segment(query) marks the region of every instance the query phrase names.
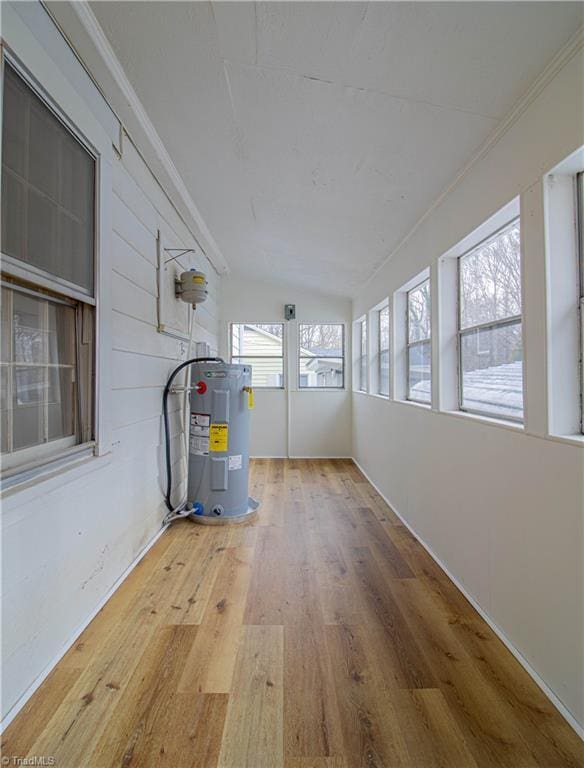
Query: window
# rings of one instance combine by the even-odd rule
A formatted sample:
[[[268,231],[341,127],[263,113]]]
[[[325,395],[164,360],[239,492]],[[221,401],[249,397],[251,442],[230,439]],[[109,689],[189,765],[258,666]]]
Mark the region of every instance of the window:
[[[385,396],[389,396],[389,352],[390,342],[389,307],[387,306],[378,311],[378,393]]]
[[[279,323],[242,323],[231,325],[231,341],[230,345],[232,362],[250,365],[252,369],[252,385],[259,388],[263,387],[284,388],[284,359],[283,336],[283,324]]]
[[[523,421],[523,360],[521,306],[520,223],[518,218],[459,258],[459,342],[460,408],[465,411],[517,421]]]
[[[367,392],[367,370],[368,364],[367,341],[367,318],[357,321],[357,338],[356,340],[358,352],[357,361],[357,387],[358,391]]]
[[[299,328],[298,342],[299,356],[299,388],[344,388],[344,325],[340,323],[316,324],[300,323]]]
[[[431,403],[431,317],[430,280],[426,279],[425,281],[408,291],[407,296],[406,322],[407,326],[407,399],[417,402],[426,403]]]
[[[95,159],[6,61],[3,88],[2,163],[2,218],[1,239],[2,261],[1,345],[0,364],[1,386],[0,425],[3,474],[11,474],[28,463],[55,458],[61,450],[93,439],[94,318]]]

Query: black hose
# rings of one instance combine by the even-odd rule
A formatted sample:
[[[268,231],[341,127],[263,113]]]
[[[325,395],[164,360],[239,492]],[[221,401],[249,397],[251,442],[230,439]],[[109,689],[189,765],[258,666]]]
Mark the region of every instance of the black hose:
[[[168,397],[172,383],[176,375],[187,366],[194,363],[207,362],[215,362],[224,363],[224,359],[217,357],[203,357],[186,360],[174,369],[169,378],[165,387],[163,395],[163,415],[165,435],[165,445],[167,478],[167,488],[165,496],[166,505],[169,511],[174,510],[171,500],[172,482],[171,459],[169,426],[168,413]]]

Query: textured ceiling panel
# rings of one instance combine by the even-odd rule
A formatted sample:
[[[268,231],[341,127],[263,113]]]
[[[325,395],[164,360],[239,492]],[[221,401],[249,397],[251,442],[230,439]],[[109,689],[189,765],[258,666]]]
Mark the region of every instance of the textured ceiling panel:
[[[351,294],[387,256],[484,141],[582,21],[581,3],[250,3],[98,2],[91,6],[232,270]]]

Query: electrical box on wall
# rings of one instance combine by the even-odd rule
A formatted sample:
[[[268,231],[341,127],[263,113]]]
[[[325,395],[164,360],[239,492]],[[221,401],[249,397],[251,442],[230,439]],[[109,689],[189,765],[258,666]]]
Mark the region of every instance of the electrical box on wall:
[[[296,316],[296,308],[295,304],[286,304],[284,308],[285,310],[285,319],[288,320],[294,320]]]

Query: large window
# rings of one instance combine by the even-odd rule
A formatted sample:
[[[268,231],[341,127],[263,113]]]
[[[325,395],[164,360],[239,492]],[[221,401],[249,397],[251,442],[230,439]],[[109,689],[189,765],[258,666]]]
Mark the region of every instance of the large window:
[[[523,356],[521,310],[520,223],[517,219],[459,258],[459,340],[460,404],[461,410],[517,421],[523,421]]]
[[[252,366],[252,383],[254,387],[284,388],[284,357],[283,334],[284,327],[282,323],[233,323],[231,327],[230,349],[232,362],[246,364]]]
[[[426,403],[431,403],[431,327],[430,282],[427,278],[425,281],[408,291],[407,296],[407,399],[417,402]]]
[[[356,341],[357,347],[357,389],[363,392],[367,392],[367,380],[368,356],[367,319],[363,318],[356,323],[357,337]]]
[[[377,315],[378,323],[378,394],[389,396],[390,358],[390,324],[389,307],[387,306],[379,310]]]
[[[299,360],[299,385],[300,389],[309,388],[344,388],[344,325],[340,323],[319,324],[311,323],[300,323],[299,328],[298,342]]]
[[[54,458],[62,450],[93,438],[94,312],[95,158],[39,97],[9,63],[5,61],[3,86],[1,271],[2,277],[0,374],[2,391],[0,421],[3,474],[11,473],[32,462]]]

